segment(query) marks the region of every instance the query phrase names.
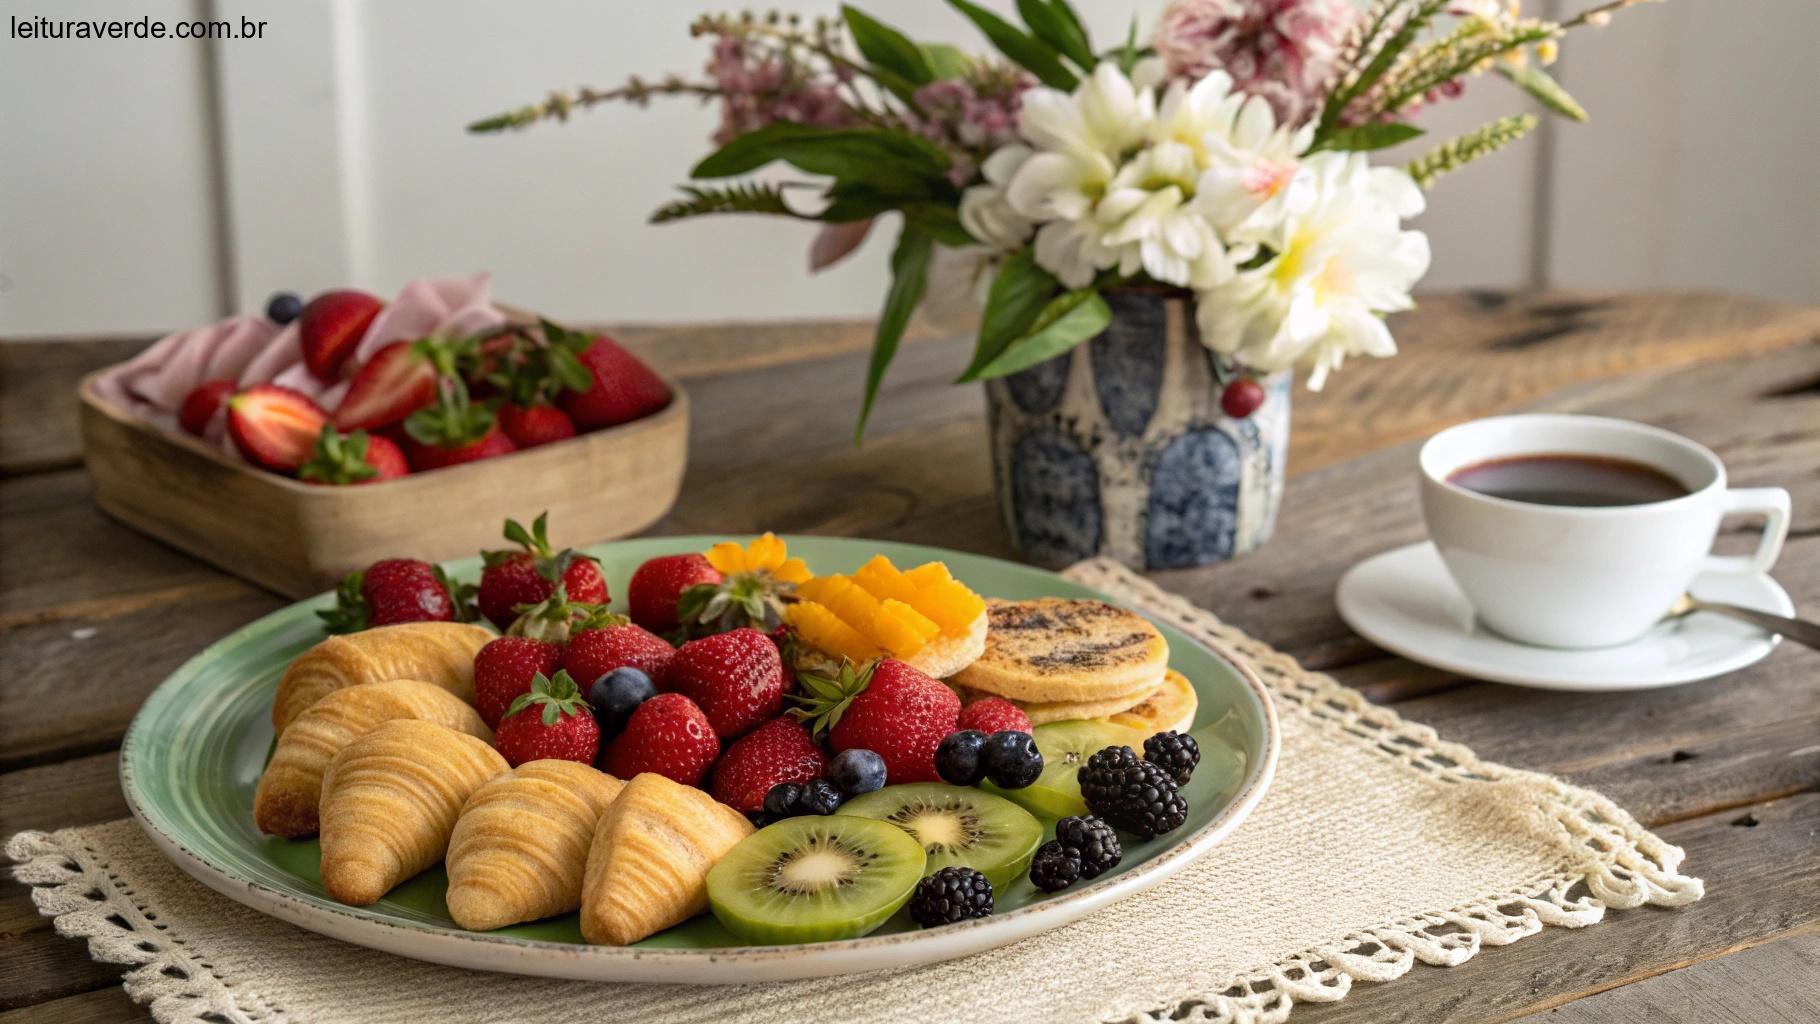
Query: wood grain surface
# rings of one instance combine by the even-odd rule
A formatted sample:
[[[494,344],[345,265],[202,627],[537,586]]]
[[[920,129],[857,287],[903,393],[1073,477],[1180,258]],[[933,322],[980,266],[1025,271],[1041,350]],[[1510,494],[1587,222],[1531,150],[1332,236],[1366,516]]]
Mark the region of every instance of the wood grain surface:
[[[1485,684],[1388,656],[1350,633],[1332,609],[1337,577],[1358,559],[1422,536],[1411,467],[1417,441],[1445,424],[1510,409],[1581,411],[1643,419],[1687,434],[1717,450],[1738,485],[1784,485],[1795,499],[1792,537],[1776,573],[1806,616],[1820,616],[1820,311],[1733,296],[1684,293],[1633,295],[1548,292],[1435,294],[1393,324],[1403,356],[1349,365],[1322,394],[1296,392],[1289,492],[1275,540],[1258,553],[1221,567],[1159,574],[1158,582],[1489,758],[1599,788],[1688,852],[1688,868],[1708,881],[1707,899],[1681,911],[1621,911],[1593,930],[1556,929],[1446,971],[1422,967],[1392,986],[1358,985],[1342,1003],[1298,1007],[1293,1021],[1788,1021],[1820,1019],[1820,655],[1785,645],[1758,666],[1709,683],[1629,694],[1553,694]],[[133,353],[147,339],[88,339],[65,343],[0,342],[0,835],[109,820],[125,813],[114,776],[118,741],[137,706],[165,675],[204,644],[285,602],[114,523],[94,507],[75,432],[74,382],[85,372]],[[984,399],[977,388],[950,386],[967,345],[919,328],[889,374],[865,445],[848,443],[869,325],[837,323],[616,328],[634,350],[688,384],[693,403],[690,461],[677,508],[651,532],[809,532],[900,539],[1004,556],[984,442]],[[97,964],[35,914],[22,887],[0,882],[0,1022],[146,1020],[116,985],[119,968]],[[1737,523],[1721,546],[1747,543],[1747,524]]]

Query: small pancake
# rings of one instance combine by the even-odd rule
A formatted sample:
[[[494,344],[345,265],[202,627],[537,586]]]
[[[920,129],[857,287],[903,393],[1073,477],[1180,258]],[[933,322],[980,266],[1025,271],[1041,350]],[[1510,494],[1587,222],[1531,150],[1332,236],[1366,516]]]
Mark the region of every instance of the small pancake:
[[[1143,731],[1148,735],[1166,731],[1187,732],[1191,730],[1198,705],[1198,696],[1191,682],[1179,672],[1170,669],[1165,676],[1164,685],[1136,706],[1105,718],[1109,722]]]
[[[986,613],[991,623],[982,655],[953,678],[967,688],[1035,704],[1103,704],[1121,699],[1136,700],[1161,686],[1168,659],[1168,645],[1156,628],[1136,613],[1096,600],[1043,598],[1023,601],[988,600]]]
[[[982,611],[964,635],[939,635],[913,656],[902,661],[935,679],[945,679],[964,669],[979,657],[985,648],[988,635],[988,615]],[[792,666],[799,670],[826,676],[838,675],[841,659],[805,645],[798,645]]]
[[[1061,721],[1107,718],[1140,705],[1157,691],[1147,689],[1136,693],[1097,702],[1029,702],[1006,698],[1025,712],[1035,726]],[[950,682],[950,686],[956,690],[965,705],[995,695],[961,686]]]

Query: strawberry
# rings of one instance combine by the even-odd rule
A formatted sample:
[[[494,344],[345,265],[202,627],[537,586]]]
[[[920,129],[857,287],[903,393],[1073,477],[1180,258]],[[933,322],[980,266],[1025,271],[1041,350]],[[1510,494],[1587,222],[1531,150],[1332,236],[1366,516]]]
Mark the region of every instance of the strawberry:
[[[498,414],[501,427],[518,448],[529,448],[570,438],[576,435],[576,428],[569,416],[554,406],[542,403],[525,406],[507,403],[501,407]]]
[[[303,307],[298,318],[299,337],[305,364],[315,377],[325,383],[336,382],[341,367],[353,353],[384,304],[375,296],[356,290],[331,290],[317,295]]]
[[[711,783],[711,793],[719,801],[747,813],[759,811],[770,788],[782,782],[806,782],[822,775],[824,755],[804,726],[789,717],[779,717],[770,720],[731,744],[715,766]]]
[[[621,667],[637,668],[661,686],[676,652],[667,642],[639,626],[631,624],[619,616],[607,616],[601,625],[587,624],[573,633],[563,654],[562,667],[583,686],[588,686],[605,674]]]
[[[599,335],[578,357],[591,376],[592,384],[584,391],[564,395],[560,403],[581,429],[588,430],[610,426],[640,418],[666,407],[672,399],[668,387],[655,373],[609,338]]]
[[[845,662],[836,679],[801,673],[798,678],[806,693],[791,698],[799,705],[789,713],[810,724],[815,733],[826,732],[831,747],[836,753],[852,749],[873,749],[885,762],[891,783],[941,781],[935,766],[935,753],[945,735],[955,730],[961,707],[959,698],[949,687],[900,661],[886,657],[859,669]]]
[[[720,743],[707,717],[694,702],[682,694],[661,693],[640,704],[628,720],[624,730],[607,751],[603,763],[604,769],[618,778],[628,781],[643,772],[654,772],[686,785],[697,786],[720,752]]]
[[[529,532],[514,520],[506,520],[504,537],[522,546],[520,551],[490,551],[482,553],[485,564],[479,585],[478,600],[481,613],[501,629],[508,628],[518,616],[518,606],[543,602],[551,597],[559,583],[566,588],[568,599],[579,604],[604,605],[611,599],[597,561],[570,548],[553,553],[546,536],[547,515],[543,513],[535,521]]]
[[[955,727],[960,730],[976,730],[989,735],[999,731],[1015,731],[1029,733],[1033,730],[1032,722],[1023,710],[1011,702],[999,697],[985,697],[962,708]]]
[[[425,444],[408,437],[405,443],[408,461],[415,471],[423,472],[455,466],[508,454],[517,450],[517,446],[496,426],[491,426],[476,439],[456,445]]]
[[[346,435],[339,434],[332,423],[325,423],[318,438],[314,454],[298,471],[298,479],[324,484],[337,485],[363,484],[398,478],[408,474],[410,469],[403,451],[389,439],[357,429]]]
[[[550,679],[540,674],[533,678],[530,691],[515,698],[498,725],[494,745],[513,767],[541,759],[569,760],[592,765],[599,751],[600,732],[591,709],[567,673],[559,671]]]
[[[297,391],[277,385],[259,383],[228,399],[228,432],[238,450],[250,461],[267,469],[288,474],[296,472],[310,457],[327,416],[313,400]]]
[[[628,584],[627,595],[630,616],[634,622],[656,633],[667,633],[678,628],[677,602],[683,591],[697,584],[719,584],[724,577],[699,552],[655,557],[646,561],[635,571]]]
[[[233,379],[219,378],[206,381],[196,386],[185,397],[180,407],[178,419],[180,427],[193,435],[202,436],[222,405],[236,390],[237,384]]]
[[[453,621],[461,617],[457,601],[459,594],[440,569],[426,562],[410,559],[386,559],[343,577],[337,589],[337,608],[316,613],[324,620],[326,633],[351,633],[372,627],[419,621]]]
[[[784,689],[783,665],[776,646],[767,635],[748,627],[691,640],[678,649],[664,680],[665,689],[687,695],[703,709],[720,737],[727,740],[745,733],[759,723],[777,715],[781,709]]]
[[[436,400],[439,374],[447,367],[438,363],[444,359],[441,343],[426,338],[420,341],[394,341],[378,349],[356,372],[334,414],[336,426],[343,430],[380,428],[398,423]]]
[[[535,677],[547,677],[557,672],[562,652],[562,644],[526,636],[503,636],[490,641],[477,652],[474,662],[475,707],[488,726],[496,729],[515,699],[530,692]]]

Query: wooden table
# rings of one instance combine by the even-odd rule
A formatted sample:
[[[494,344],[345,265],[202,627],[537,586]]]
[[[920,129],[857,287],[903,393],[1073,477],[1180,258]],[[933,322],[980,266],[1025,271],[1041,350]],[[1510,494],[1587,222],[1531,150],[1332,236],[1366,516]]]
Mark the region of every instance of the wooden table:
[[[1731,678],[1638,694],[1557,694],[1479,683],[1388,656],[1351,634],[1333,611],[1332,591],[1342,570],[1367,555],[1421,537],[1412,473],[1414,443],[1444,424],[1513,408],[1585,411],[1637,418],[1688,434],[1719,451],[1739,485],[1781,484],[1794,494],[1795,524],[1777,574],[1809,618],[1820,604],[1820,311],[1714,294],[1469,293],[1433,296],[1392,326],[1405,351],[1395,361],[1351,363],[1320,396],[1297,392],[1289,492],[1276,538],[1261,552],[1226,566],[1161,574],[1161,584],[1490,758],[1601,789],[1688,853],[1687,868],[1707,879],[1707,898],[1686,910],[1618,912],[1592,930],[1556,929],[1449,970],[1422,967],[1390,986],[1359,985],[1343,1003],[1299,1007],[1294,1022],[1489,1021],[1814,1021],[1820,1011],[1820,655],[1790,646]],[[80,461],[70,390],[78,374],[133,352],[141,339],[0,344],[0,832],[95,823],[126,814],[116,780],[117,745],[138,704],[167,673],[211,640],[284,604],[280,599],[114,524],[93,507]],[[868,330],[860,323],[621,330],[618,336],[688,382],[696,406],[691,462],[680,502],[658,532],[795,532],[867,535],[1007,555],[993,506],[980,390],[946,384],[963,361],[963,342],[922,334],[899,355],[862,448],[847,443]],[[0,881],[0,1022],[145,1020],[116,984],[120,968],[90,962],[79,942],[57,938],[16,883]]]

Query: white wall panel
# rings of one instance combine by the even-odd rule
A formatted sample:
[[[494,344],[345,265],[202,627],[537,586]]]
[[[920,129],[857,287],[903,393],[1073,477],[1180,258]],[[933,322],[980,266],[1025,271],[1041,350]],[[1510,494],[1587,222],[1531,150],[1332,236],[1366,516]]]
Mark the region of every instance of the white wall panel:
[[[15,39],[0,29],[0,334],[19,335],[76,331],[140,331],[195,323],[215,317],[223,307],[208,73],[204,44],[185,40],[77,40]],[[87,0],[83,3],[0,4],[0,15],[171,19],[196,17],[201,3],[190,0]]]

